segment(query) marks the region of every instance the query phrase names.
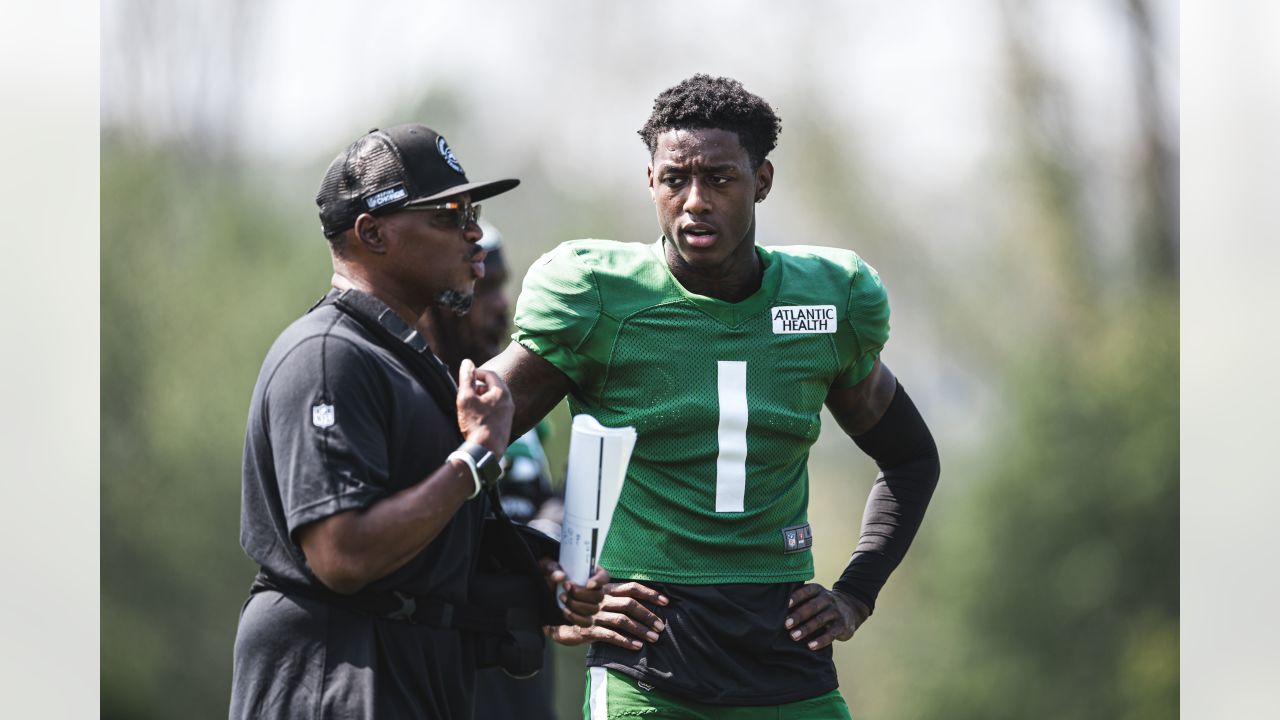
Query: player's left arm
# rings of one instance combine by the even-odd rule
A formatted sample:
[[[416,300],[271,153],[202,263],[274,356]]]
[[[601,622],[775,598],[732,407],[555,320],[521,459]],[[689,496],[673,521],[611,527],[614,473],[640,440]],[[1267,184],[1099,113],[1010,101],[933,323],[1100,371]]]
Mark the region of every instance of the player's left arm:
[[[889,368],[877,360],[867,377],[851,387],[831,389],[825,403],[845,433],[876,462],[881,471],[872,487],[864,513],[860,541],[846,569],[830,590],[817,583],[806,584],[793,593],[785,625],[793,639],[817,651],[837,640],[848,640],[874,609],[875,599],[891,572],[902,560],[920,524],[941,472],[936,445],[923,418]]]

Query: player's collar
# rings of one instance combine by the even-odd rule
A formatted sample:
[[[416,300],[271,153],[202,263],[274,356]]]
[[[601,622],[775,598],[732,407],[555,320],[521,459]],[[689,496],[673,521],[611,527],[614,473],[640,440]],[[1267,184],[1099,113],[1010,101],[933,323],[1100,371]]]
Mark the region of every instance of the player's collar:
[[[759,313],[766,313],[776,298],[780,287],[782,265],[767,248],[757,245],[755,249],[763,267],[763,274],[759,289],[748,297],[736,303],[730,303],[717,299],[691,292],[678,282],[667,265],[662,236],[650,248],[664,270],[669,281],[677,292],[701,310],[728,327],[737,327]]]

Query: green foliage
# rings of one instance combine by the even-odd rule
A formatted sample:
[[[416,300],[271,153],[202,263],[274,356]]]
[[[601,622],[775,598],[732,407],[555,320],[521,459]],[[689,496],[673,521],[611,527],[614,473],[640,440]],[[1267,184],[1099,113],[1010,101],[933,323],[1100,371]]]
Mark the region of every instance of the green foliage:
[[[229,693],[231,650],[237,616],[254,569],[238,546],[240,458],[249,395],[264,353],[276,334],[326,288],[328,254],[313,217],[293,217],[260,197],[261,187],[229,170],[180,161],[183,153],[120,147],[104,137],[102,170],[102,639],[102,712],[108,718],[224,717]]]
[[[941,617],[930,625],[942,634],[921,639],[912,655],[930,668],[898,717],[1001,718],[1164,718],[1177,716],[1178,650],[1178,383],[1176,301],[1156,291],[1096,318],[1089,337],[1074,337],[1030,353],[1012,372],[1007,384],[1014,410],[990,451],[989,473],[934,517],[946,545],[931,548],[929,582]]]

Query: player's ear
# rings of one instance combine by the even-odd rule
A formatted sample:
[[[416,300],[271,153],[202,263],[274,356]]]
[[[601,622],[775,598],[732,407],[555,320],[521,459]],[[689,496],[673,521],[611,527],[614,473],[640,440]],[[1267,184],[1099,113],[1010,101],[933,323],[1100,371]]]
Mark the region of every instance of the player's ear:
[[[771,189],[774,172],[773,164],[766,158],[757,169],[755,174],[756,180],[756,187],[755,202],[762,202],[767,196]]]
[[[357,217],[354,227],[356,237],[365,248],[375,254],[385,254],[387,250],[385,231],[382,220],[368,213],[363,213]]]
[[[654,184],[654,169],[651,161],[646,167],[648,189],[649,189],[651,200],[656,202],[656,196]]]

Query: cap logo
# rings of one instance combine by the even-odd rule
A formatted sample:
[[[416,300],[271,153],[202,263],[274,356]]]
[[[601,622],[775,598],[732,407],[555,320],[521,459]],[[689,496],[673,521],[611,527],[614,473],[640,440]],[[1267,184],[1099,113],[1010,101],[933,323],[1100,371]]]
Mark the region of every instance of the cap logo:
[[[451,150],[442,136],[437,136],[436,145],[439,153],[446,163],[454,170],[460,174],[464,174],[463,169],[453,154]]]
[[[399,185],[392,188],[387,189],[374,194],[366,199],[367,209],[371,211],[388,204],[408,197],[407,191],[403,185]]]

